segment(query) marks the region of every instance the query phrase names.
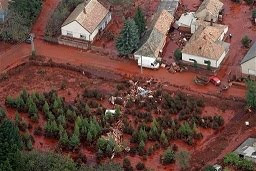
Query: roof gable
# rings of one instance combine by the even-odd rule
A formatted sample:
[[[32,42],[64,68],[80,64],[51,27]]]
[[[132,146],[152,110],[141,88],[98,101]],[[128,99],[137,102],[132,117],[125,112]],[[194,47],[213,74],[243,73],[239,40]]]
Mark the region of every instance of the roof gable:
[[[135,52],[135,55],[141,55],[146,56],[153,57],[157,58],[162,47],[163,42],[165,41],[166,35],[168,32],[173,21],[174,21],[174,17],[167,11],[166,10],[162,10],[162,11],[157,13],[154,15],[151,23],[152,23],[149,30],[148,30],[143,38],[142,42],[144,42],[140,48]]]
[[[89,2],[85,4],[83,3],[79,4],[75,9],[65,21],[62,26],[64,26],[72,22],[72,21],[76,21],[89,32],[92,33],[102,21],[108,13],[110,11],[101,4],[101,3],[96,0],[90,0]]]
[[[254,42],[254,43],[247,53],[242,60],[241,63],[242,64],[256,57],[256,42]]]

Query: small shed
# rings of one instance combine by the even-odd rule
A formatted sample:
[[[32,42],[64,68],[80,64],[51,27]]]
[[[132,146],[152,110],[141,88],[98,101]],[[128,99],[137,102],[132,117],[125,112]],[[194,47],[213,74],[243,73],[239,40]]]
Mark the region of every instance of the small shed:
[[[182,14],[178,21],[175,22],[174,26],[175,28],[181,30],[179,31],[188,32],[190,33],[191,29],[191,26],[194,21],[195,20],[196,20],[195,16],[195,12],[187,12],[183,14]]]

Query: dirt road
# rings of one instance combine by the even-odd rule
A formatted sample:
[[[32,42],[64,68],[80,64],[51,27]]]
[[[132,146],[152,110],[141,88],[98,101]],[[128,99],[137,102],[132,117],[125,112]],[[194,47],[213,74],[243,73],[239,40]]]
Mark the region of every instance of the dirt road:
[[[81,64],[99,68],[107,69],[118,73],[132,75],[140,75],[140,70],[135,61],[123,60],[119,61],[113,60],[108,57],[99,55],[73,48],[65,46],[52,44],[46,42],[41,39],[48,19],[50,15],[58,3],[58,0],[45,0],[42,10],[38,19],[33,28],[33,32],[36,34],[36,38],[35,43],[36,53],[43,56],[50,57],[53,61],[63,63],[68,63],[76,65],[81,65]],[[182,87],[186,89],[196,91],[202,93],[214,93],[215,95],[218,90],[214,85],[209,85],[205,87],[200,87],[194,84],[192,81],[196,74],[191,72],[184,73],[180,73],[172,74],[164,69],[160,69],[159,71],[155,71],[144,69],[142,76],[152,77],[157,79],[163,82],[168,82],[173,85]],[[25,56],[29,55],[31,51],[30,45],[24,44],[14,46],[6,52],[0,54],[0,71],[8,70],[7,69],[18,64],[23,60]],[[244,97],[245,90],[237,87],[233,87],[223,94],[226,96],[233,96]]]

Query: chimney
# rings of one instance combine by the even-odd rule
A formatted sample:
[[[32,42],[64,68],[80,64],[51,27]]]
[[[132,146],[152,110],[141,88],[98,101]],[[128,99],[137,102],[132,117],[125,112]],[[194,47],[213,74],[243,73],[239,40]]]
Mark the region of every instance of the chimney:
[[[213,26],[213,19],[211,19],[210,24],[210,26]]]

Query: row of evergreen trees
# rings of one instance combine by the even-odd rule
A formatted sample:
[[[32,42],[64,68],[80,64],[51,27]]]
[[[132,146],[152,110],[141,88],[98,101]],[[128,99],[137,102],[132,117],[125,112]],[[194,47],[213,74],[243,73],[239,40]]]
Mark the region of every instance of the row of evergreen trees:
[[[120,33],[119,37],[117,39],[116,43],[116,47],[120,55],[126,55],[130,54],[135,50],[138,48],[141,36],[142,36],[146,29],[146,22],[145,17],[141,9],[142,8],[137,8],[135,15],[133,19],[129,19],[125,21],[123,28]]]

